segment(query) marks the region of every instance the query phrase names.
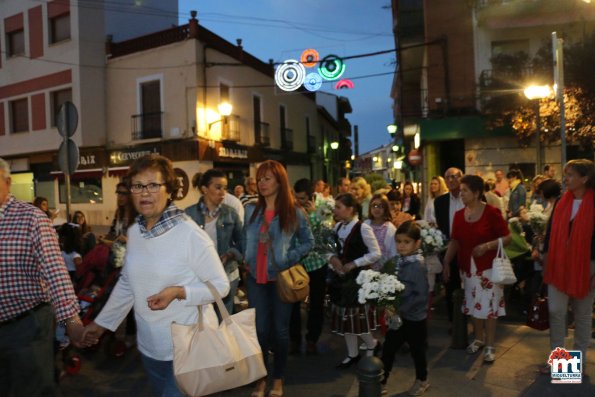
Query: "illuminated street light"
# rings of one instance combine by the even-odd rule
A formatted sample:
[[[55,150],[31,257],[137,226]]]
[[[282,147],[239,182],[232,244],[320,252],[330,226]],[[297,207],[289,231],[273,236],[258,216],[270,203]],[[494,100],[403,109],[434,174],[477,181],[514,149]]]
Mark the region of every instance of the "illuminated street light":
[[[524,89],[524,95],[530,100],[547,98],[553,94],[552,88],[548,85],[536,86],[538,85],[532,85]]]
[[[213,125],[222,121],[225,126],[227,123],[227,119],[232,113],[232,109],[233,109],[232,105],[228,102],[222,102],[217,106],[221,119],[212,122],[208,124],[208,129],[210,130]]]
[[[339,142],[335,141],[331,142],[330,145],[331,149],[335,150],[338,149],[339,146]]]
[[[396,145],[396,144],[392,146],[392,151],[394,152],[398,152],[400,147],[398,146],[400,145]]]
[[[397,125],[393,124],[391,124],[387,126],[387,130],[390,135],[393,136],[397,131]]]
[[[418,131],[414,136],[414,147],[415,149],[419,149],[420,145],[420,134]]]

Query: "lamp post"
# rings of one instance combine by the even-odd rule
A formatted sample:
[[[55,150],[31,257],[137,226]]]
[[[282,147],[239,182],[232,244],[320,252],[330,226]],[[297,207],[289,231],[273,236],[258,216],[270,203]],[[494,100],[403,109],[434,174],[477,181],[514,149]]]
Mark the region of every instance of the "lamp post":
[[[208,129],[210,130],[213,125],[217,123],[222,122],[221,131],[223,137],[224,133],[224,132],[228,124],[228,119],[232,112],[233,107],[232,106],[229,102],[222,102],[217,106],[219,114],[220,114],[221,118],[208,124]]]
[[[549,97],[552,93],[552,89],[547,85],[539,86],[535,85],[531,85],[524,90],[524,94],[526,98],[535,103],[536,107],[535,111],[536,117],[536,149],[537,153],[536,160],[536,175],[540,173],[542,169],[543,159],[542,152],[541,137],[540,139],[541,131],[540,104],[540,100]]]

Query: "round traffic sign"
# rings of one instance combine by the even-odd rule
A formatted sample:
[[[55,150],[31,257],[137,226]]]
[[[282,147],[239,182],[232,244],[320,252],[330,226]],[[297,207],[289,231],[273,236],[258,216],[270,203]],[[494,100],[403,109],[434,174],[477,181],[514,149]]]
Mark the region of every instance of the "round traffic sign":
[[[72,139],[69,138],[64,140],[61,144],[59,148],[58,155],[58,161],[60,169],[63,173],[69,175],[74,173],[78,166],[79,160],[79,150],[76,144]]]
[[[56,121],[56,125],[60,136],[65,138],[69,138],[73,136],[76,130],[78,123],[78,112],[75,106],[72,102],[68,101],[61,106],[57,115]]]
[[[412,149],[409,153],[407,157],[409,163],[413,166],[417,166],[421,164],[422,162],[422,152],[416,149]]]

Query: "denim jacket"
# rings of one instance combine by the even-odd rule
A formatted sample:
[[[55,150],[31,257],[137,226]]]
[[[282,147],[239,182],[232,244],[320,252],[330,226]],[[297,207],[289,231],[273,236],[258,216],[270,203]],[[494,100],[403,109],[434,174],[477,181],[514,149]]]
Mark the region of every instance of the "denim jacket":
[[[314,246],[314,238],[305,214],[301,209],[296,208],[296,218],[299,225],[296,231],[292,233],[288,233],[280,230],[279,219],[277,215],[273,218],[269,226],[269,236],[271,244],[271,251],[274,256],[277,267],[281,270],[287,269],[300,261]],[[264,217],[262,213],[250,224],[250,219],[256,207],[253,203],[246,206],[243,234],[243,245],[245,248],[245,260],[249,268],[250,273],[254,278],[256,274],[256,261],[260,230]],[[267,266],[268,272],[267,278],[270,280],[276,279],[277,269],[273,263],[269,253]]]
[[[508,208],[509,212],[510,212],[512,217],[519,216],[519,211],[521,206],[526,206],[526,190],[523,184],[521,183],[513,189],[510,193]]]
[[[238,262],[241,262],[243,258],[242,233],[242,225],[239,217],[236,211],[228,205],[221,204],[219,215],[216,220],[217,236],[217,243],[216,245],[218,253],[221,256],[228,253],[233,255],[233,260],[229,260],[225,266],[225,270],[228,275],[238,268]],[[204,230],[205,220],[204,214],[200,211],[198,203],[185,209],[186,214],[192,218]]]

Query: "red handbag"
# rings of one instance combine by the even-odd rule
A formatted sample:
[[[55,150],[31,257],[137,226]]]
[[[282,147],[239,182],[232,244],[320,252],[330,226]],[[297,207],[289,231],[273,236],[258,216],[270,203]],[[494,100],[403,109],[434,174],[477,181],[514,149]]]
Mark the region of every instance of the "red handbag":
[[[539,330],[545,330],[549,329],[549,321],[548,298],[546,297],[539,296],[535,298],[528,311],[526,325],[534,329]]]

